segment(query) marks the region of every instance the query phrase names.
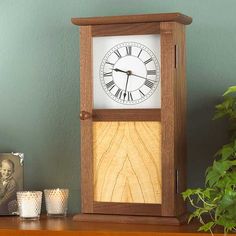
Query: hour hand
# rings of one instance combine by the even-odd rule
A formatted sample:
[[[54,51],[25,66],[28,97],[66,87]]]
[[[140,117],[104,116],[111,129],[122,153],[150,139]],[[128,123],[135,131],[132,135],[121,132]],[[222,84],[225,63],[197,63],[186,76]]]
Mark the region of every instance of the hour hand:
[[[127,74],[129,72],[122,70],[121,70],[117,68],[113,69],[111,69],[117,72],[121,72]]]

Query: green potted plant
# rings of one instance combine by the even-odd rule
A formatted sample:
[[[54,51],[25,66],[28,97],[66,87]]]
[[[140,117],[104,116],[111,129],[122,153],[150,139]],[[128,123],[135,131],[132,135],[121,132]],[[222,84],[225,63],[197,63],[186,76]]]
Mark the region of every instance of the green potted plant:
[[[194,209],[189,218],[189,223],[193,218],[197,218],[201,224],[199,231],[208,231],[213,232],[214,227],[218,225],[223,227],[225,233],[236,230],[236,86],[231,86],[223,95],[224,101],[216,106],[215,114],[213,119],[227,118],[229,122],[229,132],[230,136],[229,143],[223,146],[216,154],[212,166],[208,167],[206,171],[205,182],[205,188],[189,189],[182,193],[184,199],[190,202]],[[208,218],[203,216],[208,215]]]

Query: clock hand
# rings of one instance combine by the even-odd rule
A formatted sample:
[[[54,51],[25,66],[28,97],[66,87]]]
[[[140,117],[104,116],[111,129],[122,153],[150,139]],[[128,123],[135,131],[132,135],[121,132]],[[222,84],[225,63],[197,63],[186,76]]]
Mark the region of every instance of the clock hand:
[[[133,76],[141,78],[147,80],[147,78],[142,76],[141,76],[131,73],[132,76],[133,74]],[[156,80],[149,79],[150,81],[154,81],[155,83]]]
[[[146,80],[148,78],[141,76],[131,73],[131,75],[141,78]]]
[[[129,76],[132,74],[131,71],[127,71],[127,78],[126,82],[125,91],[123,97],[124,95],[124,101],[125,99],[125,98],[127,94],[126,91],[127,93],[127,89],[129,78]]]
[[[111,69],[117,72],[120,72],[128,74],[128,71],[121,70],[117,68],[113,69]]]

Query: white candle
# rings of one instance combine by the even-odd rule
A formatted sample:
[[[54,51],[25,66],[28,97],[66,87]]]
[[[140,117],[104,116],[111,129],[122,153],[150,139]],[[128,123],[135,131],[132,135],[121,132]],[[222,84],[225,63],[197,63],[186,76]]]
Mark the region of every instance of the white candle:
[[[47,212],[50,215],[65,215],[67,210],[68,191],[68,189],[61,189],[57,188],[59,189],[51,189],[45,190],[44,189]]]
[[[58,189],[56,189],[56,190],[49,200],[49,214],[61,214],[65,211],[64,210],[61,200],[61,191]]]
[[[41,210],[42,194],[42,192],[38,191],[29,192],[23,191],[21,192],[17,192],[17,199],[19,207],[19,211],[20,217],[25,218],[38,218],[40,214]]]
[[[36,206],[34,199],[26,198],[27,199],[22,199],[22,203],[21,201],[22,206],[21,217],[29,217],[27,218],[33,217],[37,217],[38,214],[37,213],[35,210]]]

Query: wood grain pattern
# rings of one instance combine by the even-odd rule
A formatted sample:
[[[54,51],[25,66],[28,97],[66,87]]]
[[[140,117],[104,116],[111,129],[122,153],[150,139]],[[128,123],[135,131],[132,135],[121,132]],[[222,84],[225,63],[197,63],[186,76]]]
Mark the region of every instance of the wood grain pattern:
[[[186,210],[186,205],[183,200],[182,196],[180,193],[186,190],[187,184],[187,170],[186,172],[187,161],[186,126],[186,103],[187,99],[186,92],[186,69],[185,71],[186,66],[185,31],[185,26],[177,23],[175,25],[175,37],[176,45],[178,45],[177,61],[176,76],[176,84],[175,88],[176,92],[175,91],[176,97],[176,118],[175,122],[176,124],[175,135],[176,149],[175,147],[176,157],[176,163],[175,165],[179,172],[178,192],[176,195],[176,200],[175,204],[176,208],[176,214],[183,214]]]
[[[161,204],[156,204],[136,203],[112,202],[94,202],[94,213],[99,214],[106,214],[111,215],[109,214],[120,215],[125,215],[144,216],[160,216],[161,214]]]
[[[162,216],[175,216],[175,166],[175,154],[174,150],[175,146],[175,141],[174,137],[175,133],[175,96],[174,92],[175,80],[175,45],[173,33],[173,23],[163,22],[161,25],[161,79],[162,77],[161,86],[161,90],[163,95],[161,99],[162,109],[161,108],[162,126],[162,150],[166,150],[162,154],[162,162],[163,196],[165,200],[162,204]]]
[[[186,97],[185,64],[185,36],[184,27],[186,26],[173,22],[163,22],[161,25],[161,66],[162,70],[161,74],[162,80],[162,94],[166,94],[162,98],[162,108],[161,112],[162,122],[162,150],[165,150],[162,155],[163,163],[162,167],[163,171],[162,173],[163,183],[163,197],[166,196],[162,206],[162,212],[163,216],[174,216],[183,214],[186,210],[186,208],[180,193],[185,190],[186,184],[186,133],[185,129],[186,117]],[[178,184],[176,173],[178,170]]]
[[[161,203],[161,155],[160,151],[161,135],[161,127],[159,122],[93,122],[93,134],[94,142],[93,146],[94,166],[94,200],[101,202],[114,202],[137,203]]]
[[[185,79],[185,39],[184,24],[190,24],[192,19],[178,13],[170,14],[156,14],[136,16],[125,16],[93,18],[80,18],[73,20],[73,23],[81,25],[81,61],[80,65],[81,75],[81,111],[88,112],[89,116],[82,116],[86,120],[81,120],[81,169],[82,213],[95,213],[94,219],[100,214],[107,214],[102,217],[109,219],[109,214],[124,214],[124,219],[128,213],[135,220],[134,215],[153,216],[164,216],[172,219],[185,213],[185,207],[181,197],[177,192],[176,171],[179,171],[178,191],[181,192],[186,187],[186,146],[185,123],[186,108]],[[101,35],[146,34],[154,31],[161,32],[161,49],[162,109],[157,112],[154,120],[141,120],[148,118],[149,111],[145,111],[140,117],[140,121],[134,120],[135,114],[127,111],[123,117],[115,111],[95,111],[95,117],[89,117],[93,114],[92,71],[92,37]],[[87,24],[92,26],[83,26]],[[89,215],[85,214],[85,218]]]
[[[93,121],[157,121],[161,122],[161,113],[160,109],[94,109],[93,112],[92,117],[93,115]]]
[[[81,120],[81,149],[81,208],[82,212],[87,213],[91,213],[93,210],[93,188],[92,184],[93,180],[92,165],[93,167],[92,150],[91,148],[92,144],[92,119],[87,119],[85,120]],[[82,56],[80,58],[80,77],[81,81],[80,90],[80,110],[88,112],[92,114],[92,80],[87,78],[92,78],[92,43],[91,26],[82,26],[80,32],[80,52]]]
[[[41,216],[40,221],[22,221],[17,217],[5,217],[1,216],[0,227],[0,236],[116,236],[120,235],[125,236],[181,236],[185,235],[188,236],[210,236],[210,233],[197,232],[197,228],[200,227],[198,223],[194,222],[190,224],[185,224],[178,226],[152,224],[148,225],[139,223],[134,224],[134,223],[125,224],[109,223],[81,222],[72,221],[72,217],[58,218],[49,218],[45,216]],[[213,232],[215,236],[224,236],[222,229],[217,229]],[[236,234],[228,234],[229,236]]]
[[[107,36],[132,35],[140,35],[140,32],[142,32],[142,35],[147,34],[159,34],[160,32],[160,24],[155,22],[156,23],[136,23],[128,24],[130,23],[124,24],[116,24],[115,26],[113,25],[93,25],[92,28],[92,35],[95,36]]]
[[[192,20],[192,18],[187,16],[180,13],[161,13],[159,14],[152,14],[132,15],[111,16],[98,17],[78,18],[72,18],[71,20],[73,24],[78,25],[95,25],[112,24],[137,23],[158,22],[178,22],[184,24],[191,24]]]
[[[187,222],[187,215],[185,215],[178,217],[169,217],[149,216],[134,216],[128,215],[130,216],[118,215],[113,215],[85,214],[79,214],[74,217],[74,220],[82,222],[84,221],[89,222],[102,222],[115,223],[136,224],[140,224],[153,225],[151,224],[160,225],[167,225],[171,226],[176,225],[174,226],[180,225]]]

